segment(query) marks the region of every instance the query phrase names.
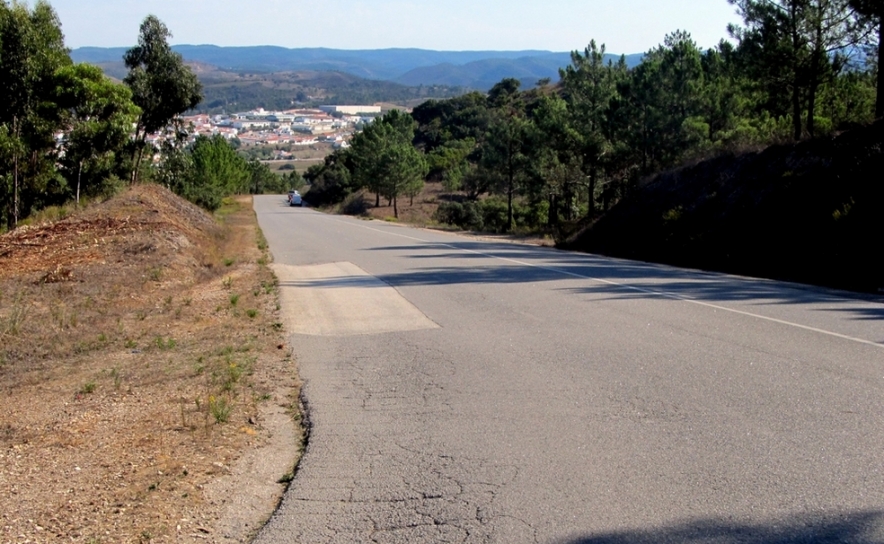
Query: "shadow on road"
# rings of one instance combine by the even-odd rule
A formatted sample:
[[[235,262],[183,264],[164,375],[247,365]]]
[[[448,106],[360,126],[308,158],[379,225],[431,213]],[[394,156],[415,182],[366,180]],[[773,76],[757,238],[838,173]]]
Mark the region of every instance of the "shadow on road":
[[[368,251],[398,253],[398,257],[422,262],[451,260],[466,263],[449,266],[428,266],[397,273],[377,276],[383,281],[395,287],[427,285],[532,283],[583,279],[588,281],[577,287],[562,287],[574,292],[617,299],[632,298],[683,298],[712,303],[741,303],[757,305],[817,305],[814,311],[838,313],[855,320],[884,320],[884,300],[879,297],[761,279],[753,279],[695,270],[680,269],[663,265],[614,259],[584,254],[574,254],[548,248],[530,247],[513,244],[481,242],[451,242],[372,248]]]
[[[884,511],[867,511],[841,514],[794,516],[765,523],[741,523],[712,519],[690,521],[657,528],[639,529],[593,534],[559,543],[562,544],[739,544],[884,544]]]

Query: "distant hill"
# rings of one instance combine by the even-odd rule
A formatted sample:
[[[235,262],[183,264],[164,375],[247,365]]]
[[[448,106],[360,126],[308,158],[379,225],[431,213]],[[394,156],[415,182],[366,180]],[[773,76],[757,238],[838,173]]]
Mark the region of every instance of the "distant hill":
[[[286,109],[297,105],[344,104],[374,104],[380,102],[389,102],[404,106],[413,106],[432,98],[448,98],[465,93],[465,88],[436,85],[410,87],[393,82],[367,79],[339,71],[296,71],[292,72],[254,73],[233,72],[209,69],[208,65],[198,65],[196,72],[203,85],[204,101],[196,110],[211,113],[241,111],[262,107],[269,110]]]
[[[203,84],[204,101],[195,109],[202,112],[216,113],[249,110],[261,107],[270,110],[287,109],[297,105],[312,106],[331,103],[338,104],[374,104],[380,102],[390,102],[401,106],[412,107],[431,98],[439,99],[453,97],[464,93],[468,89],[441,85],[416,86],[412,87],[388,81],[365,79],[352,74],[336,71],[246,72],[233,72],[202,63],[187,62]]]
[[[537,80],[548,77],[557,80],[559,68],[570,64],[570,54],[531,50],[521,51],[467,51],[457,52],[416,49],[346,50],[320,48],[289,49],[271,46],[243,47],[222,47],[210,45],[181,45],[172,47],[188,61],[215,66],[227,71],[255,73],[260,72],[332,71],[345,73],[372,80],[392,81],[409,86],[433,85],[460,86],[486,90],[505,77],[514,77],[532,86]],[[71,56],[77,62],[88,62],[108,68],[120,63],[127,48],[105,48],[86,47],[73,50]],[[642,55],[630,55],[627,59],[631,66],[639,62]]]
[[[548,54],[510,59],[484,59],[461,65],[448,63],[416,68],[395,79],[396,82],[411,86],[424,85],[456,85],[482,90],[487,90],[504,78],[511,77],[521,81],[523,88],[533,87],[539,79],[549,78],[554,82],[559,80],[559,70],[571,63],[570,53],[548,53]],[[640,62],[642,55],[631,55],[626,58],[627,65],[634,66]],[[617,62],[620,57],[613,55],[606,55],[606,61]]]

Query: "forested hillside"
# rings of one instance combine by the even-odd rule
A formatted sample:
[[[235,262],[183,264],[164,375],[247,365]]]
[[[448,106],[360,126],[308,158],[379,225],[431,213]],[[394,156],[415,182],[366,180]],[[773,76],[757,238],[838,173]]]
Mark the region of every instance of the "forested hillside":
[[[224,113],[253,110],[262,107],[269,111],[289,109],[296,105],[303,106],[316,106],[326,104],[374,104],[378,102],[389,102],[407,106],[414,105],[431,98],[442,99],[463,94],[467,89],[442,85],[409,86],[393,82],[367,79],[339,71],[262,72],[222,70],[216,66],[184,59],[185,63],[197,76],[202,85],[203,99],[193,110],[202,113]],[[128,70],[123,62],[108,62],[97,64],[108,76],[120,80],[126,77]]]
[[[883,3],[871,1],[829,0],[731,0],[744,20],[729,27],[733,40],[702,51],[686,32],[672,32],[634,68],[625,61],[607,62],[604,46],[592,42],[585,50],[572,53],[570,65],[560,71],[560,81],[522,91],[520,81],[505,77],[487,93],[473,93],[451,99],[429,101],[414,109],[414,145],[426,158],[428,179],[441,181],[449,194],[439,205],[436,220],[468,229],[549,232],[562,240],[589,224],[597,227],[572,245],[655,259],[731,269],[728,252],[704,260],[700,254],[711,250],[703,244],[727,243],[747,256],[761,237],[760,255],[773,255],[776,244],[790,243],[795,252],[810,251],[819,239],[840,250],[825,257],[857,267],[858,254],[844,245],[848,231],[858,245],[871,243],[870,232],[880,232],[880,224],[868,223],[881,204],[870,184],[875,178],[860,172],[880,172],[880,144],[874,127],[831,139],[842,131],[870,123],[882,114],[879,65]],[[317,201],[340,201],[364,186],[388,202],[416,189],[410,185],[367,184],[358,173],[386,148],[381,134],[357,136],[352,149],[338,152],[307,173]],[[655,174],[720,156],[682,176],[664,176],[645,189]],[[834,275],[789,272],[786,276],[826,282]],[[795,148],[774,147],[766,153],[750,154],[768,146],[808,140]],[[866,287],[878,281],[856,275],[856,284]],[[759,230],[735,226],[752,222]],[[709,199],[708,205],[698,206],[696,199]],[[865,160],[846,152],[867,153]]]
[[[446,98],[456,96],[466,91],[462,88],[441,85],[425,86],[408,86],[386,81],[369,80],[341,72],[311,72],[235,73],[206,67],[196,72],[203,85],[204,100],[195,109],[200,112],[215,113],[253,110],[262,107],[269,111],[290,109],[295,106],[316,106],[324,104],[371,104],[386,102],[404,105],[416,104],[431,98]]]

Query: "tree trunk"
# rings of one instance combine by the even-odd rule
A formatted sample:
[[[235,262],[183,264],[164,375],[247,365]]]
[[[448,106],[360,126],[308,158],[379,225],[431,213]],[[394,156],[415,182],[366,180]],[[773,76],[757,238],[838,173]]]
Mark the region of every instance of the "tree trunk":
[[[392,202],[394,210],[394,217],[398,219],[398,207],[397,198],[395,195],[392,200]]]
[[[18,153],[16,150],[14,157],[14,189],[12,217],[12,226],[13,228],[17,227],[19,220],[19,160]]]
[[[801,108],[800,101],[800,90],[798,80],[798,74],[796,73],[793,81],[792,98],[793,135],[793,140],[798,141],[801,139],[802,131]]]
[[[374,207],[377,208],[381,207],[380,206],[380,195],[379,191],[377,192],[376,193],[376,198]]]
[[[647,173],[649,161],[649,147],[648,122],[647,116],[648,118],[647,106],[643,104],[642,109],[642,173]]]
[[[816,38],[816,45],[813,52],[810,67],[810,78],[808,84],[808,94],[807,117],[806,125],[808,134],[811,138],[815,136],[815,105],[817,92],[820,84],[820,74],[821,66],[820,57],[825,54],[822,50],[822,33],[821,22],[819,22],[816,31],[815,40]]]
[[[140,168],[140,165],[143,159],[144,149],[143,145],[141,145],[137,153],[137,156],[135,165],[133,171],[131,181],[132,184],[136,184],[138,181],[138,176]]]
[[[590,172],[589,178],[588,197],[588,207],[587,216],[590,220],[594,217],[595,207],[594,196],[596,187],[597,179],[597,173],[595,167],[591,167]]]
[[[815,136],[815,106],[816,96],[819,85],[819,80],[817,70],[817,61],[814,60],[811,70],[810,81],[808,85],[808,96],[806,125],[808,134],[811,138]]]
[[[512,231],[513,227],[513,192],[513,181],[514,180],[510,179],[509,185],[507,193],[508,204],[507,227],[507,232]]]
[[[82,170],[82,160],[80,160],[78,164],[78,177],[77,181],[76,200],[76,204],[79,209],[80,201],[81,176]]]
[[[791,57],[793,74],[792,83],[792,105],[793,127],[793,138],[797,141],[801,140],[802,131],[801,108],[800,97],[801,69],[799,55],[799,51],[801,47],[799,31],[798,30],[798,6],[793,2],[790,6],[790,16],[792,47]]]
[[[146,145],[146,134],[142,133],[142,128],[140,123],[137,125],[134,139],[137,146],[133,155],[135,163],[130,180],[131,185],[137,183],[141,163],[143,159],[144,148]]]
[[[878,56],[876,102],[875,117],[880,118],[884,117],[884,95],[882,95],[882,87],[884,87],[884,13],[879,15],[878,24],[879,43],[878,44]]]
[[[549,205],[548,218],[548,226],[551,228],[558,224],[558,210],[556,198],[556,194],[550,193],[548,196]]]
[[[19,138],[18,129],[17,117],[13,117],[13,133],[16,139],[16,147],[13,159],[14,163],[13,180],[14,180],[12,208],[8,223],[10,229],[17,227],[19,219],[19,167],[18,136]]]

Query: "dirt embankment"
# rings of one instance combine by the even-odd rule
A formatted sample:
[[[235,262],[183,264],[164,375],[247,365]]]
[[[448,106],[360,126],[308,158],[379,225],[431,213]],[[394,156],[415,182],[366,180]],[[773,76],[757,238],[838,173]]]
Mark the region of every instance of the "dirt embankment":
[[[588,228],[571,239],[564,247],[636,259],[875,292],[884,289],[884,262],[877,253],[884,228],[884,119],[871,125],[850,130],[834,138],[822,138],[790,145],[774,146],[759,152],[723,156],[657,176],[643,185]]]
[[[0,237],[0,490],[0,542],[243,542],[273,510],[298,452],[296,369],[283,342],[275,278],[266,265],[268,256],[247,197],[222,208],[219,221],[158,186],[144,185],[55,223],[22,228]]]

